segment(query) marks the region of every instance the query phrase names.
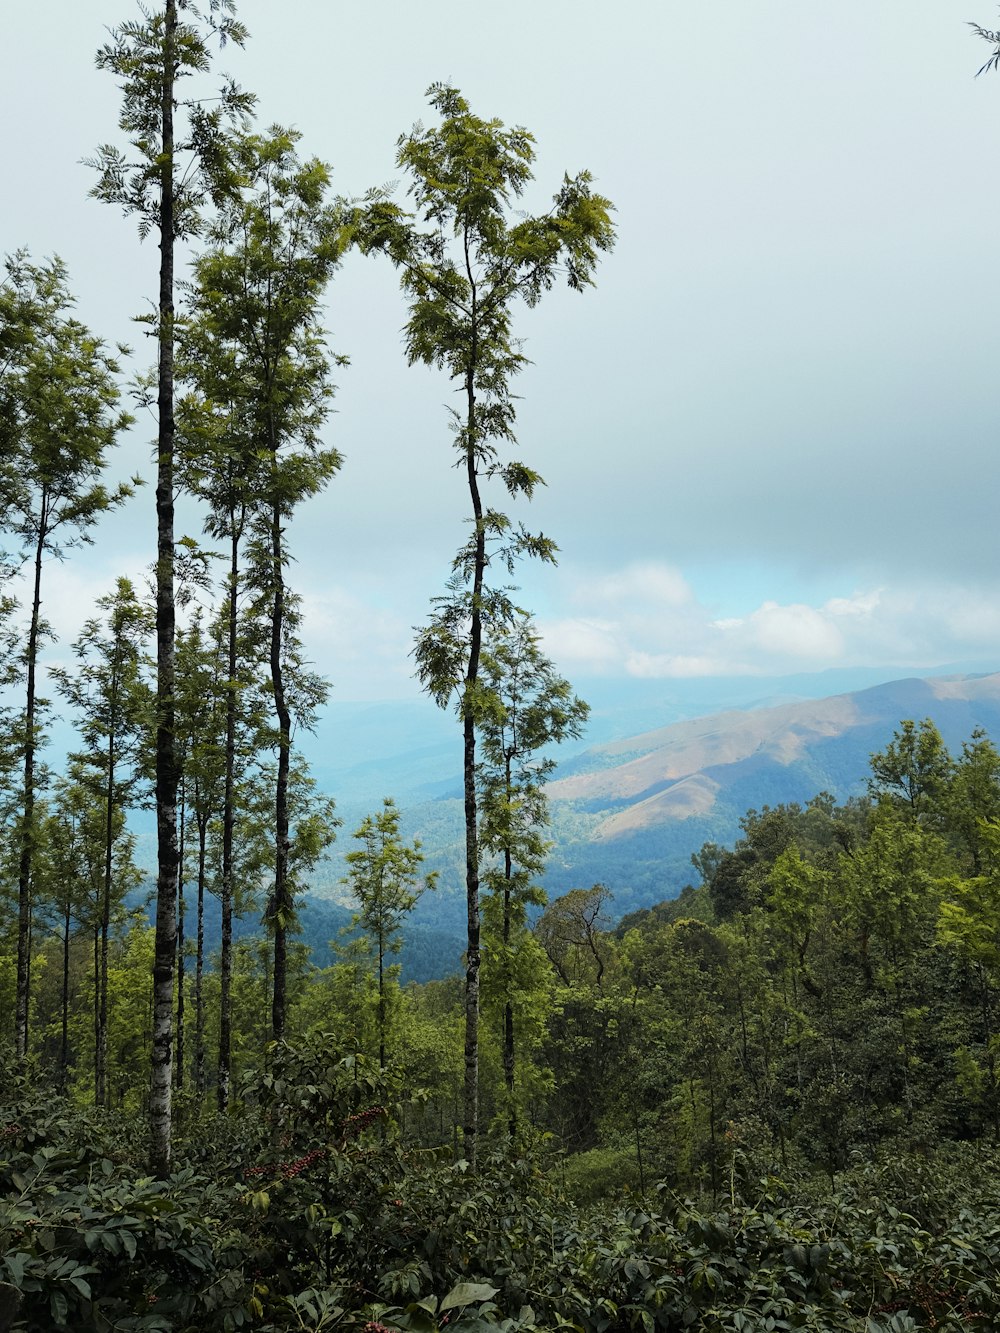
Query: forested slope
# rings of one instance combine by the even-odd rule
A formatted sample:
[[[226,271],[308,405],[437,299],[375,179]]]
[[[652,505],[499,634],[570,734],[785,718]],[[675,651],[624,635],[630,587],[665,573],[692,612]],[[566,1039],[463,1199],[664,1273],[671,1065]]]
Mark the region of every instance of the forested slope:
[[[701,848],[701,887],[610,928],[603,889],[576,890],[549,903],[534,929],[534,974],[523,973],[515,1101],[505,1091],[496,974],[487,966],[483,1069],[490,1147],[473,1177],[459,1151],[461,982],[392,988],[384,1027],[364,955],[298,976],[288,1042],[269,1046],[259,1020],[266,949],[238,964],[238,1104],[222,1119],[196,1098],[183,1104],[176,1175],[158,1184],[142,1174],[141,1064],[126,1065],[143,1047],[140,952],[146,929],[134,925],[112,972],[113,1110],[90,1113],[86,1062],[59,1073],[56,1044],[38,1048],[58,1082],[68,1075],[76,1106],[7,1071],[0,1170],[8,1310],[20,1309],[14,1328],[385,1328],[631,1329],[804,1328],[889,1333],[945,1327],[993,1328],[999,1315],[1000,1203],[993,1185],[1000,1093],[995,1056],[1000,957],[1000,753],[978,732],[953,756],[930,721],[905,723],[869,766],[869,793],[839,806],[829,797],[748,812],[735,850]],[[86,1027],[73,1021],[77,1055],[86,1054]]]
[[[562,758],[549,787],[552,849],[541,880],[551,896],[600,881],[614,894],[609,910],[617,917],[676,895],[694,879],[690,857],[708,840],[729,847],[740,834],[740,821],[748,808],[805,801],[825,790],[839,802],[864,793],[870,756],[888,744],[902,717],[931,718],[948,746],[957,751],[976,727],[1000,735],[1000,675],[900,679],[844,694],[705,715],[584,749]],[[421,838],[428,865],[440,873],[438,893],[421,901],[414,921],[443,929],[460,927],[463,905],[456,896],[461,867],[461,813],[456,780],[444,780],[449,750],[443,743],[395,752],[390,767],[397,789],[407,794],[403,804],[404,829]],[[329,862],[313,872],[314,891],[336,897],[343,872],[343,844],[331,848]],[[440,790],[430,800],[419,790],[421,767],[431,753]],[[355,804],[349,780],[337,791],[341,808],[359,817],[365,806]],[[414,733],[421,724],[410,717]]]

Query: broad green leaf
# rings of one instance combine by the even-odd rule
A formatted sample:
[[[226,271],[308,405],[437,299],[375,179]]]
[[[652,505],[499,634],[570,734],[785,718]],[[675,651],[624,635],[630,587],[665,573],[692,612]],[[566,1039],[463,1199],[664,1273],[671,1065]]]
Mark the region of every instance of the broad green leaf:
[[[497,1293],[499,1289],[488,1284],[476,1283],[458,1283],[442,1300],[439,1308],[442,1313],[449,1309],[492,1299]]]

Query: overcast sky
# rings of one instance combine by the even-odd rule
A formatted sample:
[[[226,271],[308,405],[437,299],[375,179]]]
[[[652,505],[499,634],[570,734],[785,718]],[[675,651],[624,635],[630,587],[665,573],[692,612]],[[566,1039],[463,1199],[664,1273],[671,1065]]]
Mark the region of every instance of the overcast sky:
[[[304,151],[332,163],[336,190],[349,196],[396,178],[395,139],[428,112],[423,93],[437,79],[457,84],[479,114],[526,126],[537,138],[536,180],[524,207],[544,210],[564,171],[588,167],[617,208],[618,243],[584,296],[558,289],[516,319],[532,364],[518,383],[520,453],[549,483],[523,517],[560,543],[560,568],[523,571],[524,601],[538,613],[550,651],[571,679],[785,673],[854,665],[930,669],[951,663],[1000,668],[1000,395],[997,391],[1000,75],[973,76],[990,52],[963,21],[999,22],[995,4],[930,0],[723,0],[625,0],[613,10],[588,0],[507,0],[507,4],[398,0],[243,0],[238,10],[252,32],[246,51],[228,48],[216,65],[259,95],[259,121],[296,125]],[[406,315],[392,269],[352,256],[331,285],[326,319],[333,349],[349,356],[326,438],[346,455],[342,475],[293,524],[294,582],[306,598],[308,648],[342,700],[412,695],[410,627],[423,618],[463,537],[465,508],[445,413],[453,391],[442,375],[404,366],[400,330]],[[117,141],[118,89],[92,59],[108,28],[139,13],[129,0],[50,0],[8,7],[0,63],[5,166],[0,248],[65,258],[82,319],[106,339],[131,341],[143,366],[151,346],[131,320],[155,299],[157,249],[113,209],[86,198],[94,175],[80,162],[102,142]],[[46,610],[67,643],[118,572],[139,572],[154,556],[152,486],[100,530],[97,547],[48,572]],[[124,449],[119,467],[151,474],[148,417]]]

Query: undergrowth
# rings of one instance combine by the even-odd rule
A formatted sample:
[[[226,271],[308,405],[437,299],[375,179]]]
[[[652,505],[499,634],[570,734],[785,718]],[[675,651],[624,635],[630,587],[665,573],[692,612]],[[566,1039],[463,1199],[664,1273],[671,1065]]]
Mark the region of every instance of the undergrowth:
[[[914,1330],[995,1329],[1000,1323],[1000,1195],[997,1153],[969,1145],[947,1145],[932,1155],[859,1162],[825,1188],[793,1189],[773,1179],[737,1190],[716,1210],[659,1189],[642,1201],[574,1203],[537,1154],[502,1145],[472,1176],[464,1163],[401,1147],[396,1133],[392,1086],[358,1054],[331,1054],[329,1042],[319,1039],[300,1048],[273,1047],[266,1074],[244,1090],[242,1109],[227,1117],[190,1118],[169,1180],[154,1181],[146,1172],[143,1128],[134,1118],[82,1111],[13,1079],[0,1114],[0,1325],[1,1333],[227,1333],[231,1330],[415,1330],[580,1330],[584,1333],[805,1329],[825,1333],[910,1333]]]

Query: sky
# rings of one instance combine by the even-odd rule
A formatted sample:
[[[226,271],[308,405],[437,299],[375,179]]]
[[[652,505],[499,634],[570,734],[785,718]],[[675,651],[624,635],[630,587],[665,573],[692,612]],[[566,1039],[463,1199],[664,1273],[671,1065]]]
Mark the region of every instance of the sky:
[[[535,612],[549,653],[576,685],[778,675],[852,667],[899,672],[1000,668],[1000,398],[995,389],[1000,307],[995,259],[1000,200],[1000,75],[975,73],[990,51],[967,24],[1000,25],[995,4],[905,0],[623,1],[612,11],[589,0],[509,0],[502,6],[453,1],[240,0],[251,37],[245,51],[228,46],[214,66],[259,95],[259,123],[296,126],[303,152],[331,163],[335,191],[350,196],[399,179],[395,140],[429,112],[424,93],[434,80],[458,85],[479,115],[526,126],[537,139],[536,178],[522,206],[544,211],[565,172],[588,168],[616,206],[617,243],[583,296],[558,287],[515,320],[531,364],[519,378],[518,452],[549,484],[518,516],[559,543],[560,566],[520,570],[521,602]],[[293,581],[304,600],[306,649],[342,701],[417,697],[409,649],[465,533],[466,499],[454,463],[446,410],[455,389],[440,372],[405,366],[401,332],[406,309],[389,265],[351,254],[330,286],[325,317],[333,350],[348,357],[325,438],[346,457],[341,474],[292,523]],[[157,248],[112,208],[87,198],[94,174],[82,162],[103,142],[120,142],[116,82],[93,63],[109,28],[140,13],[130,0],[54,0],[11,7],[0,52],[0,122],[6,127],[0,249],[65,259],[80,318],[105,339],[133,345],[135,370],[152,362],[150,343],[134,320],[155,300]],[[118,573],[139,574],[154,558],[153,485],[100,528],[96,545],[46,570],[45,608],[65,651]],[[114,466],[151,477],[152,420],[142,415]],[[180,525],[198,536],[201,516],[188,507]]]

